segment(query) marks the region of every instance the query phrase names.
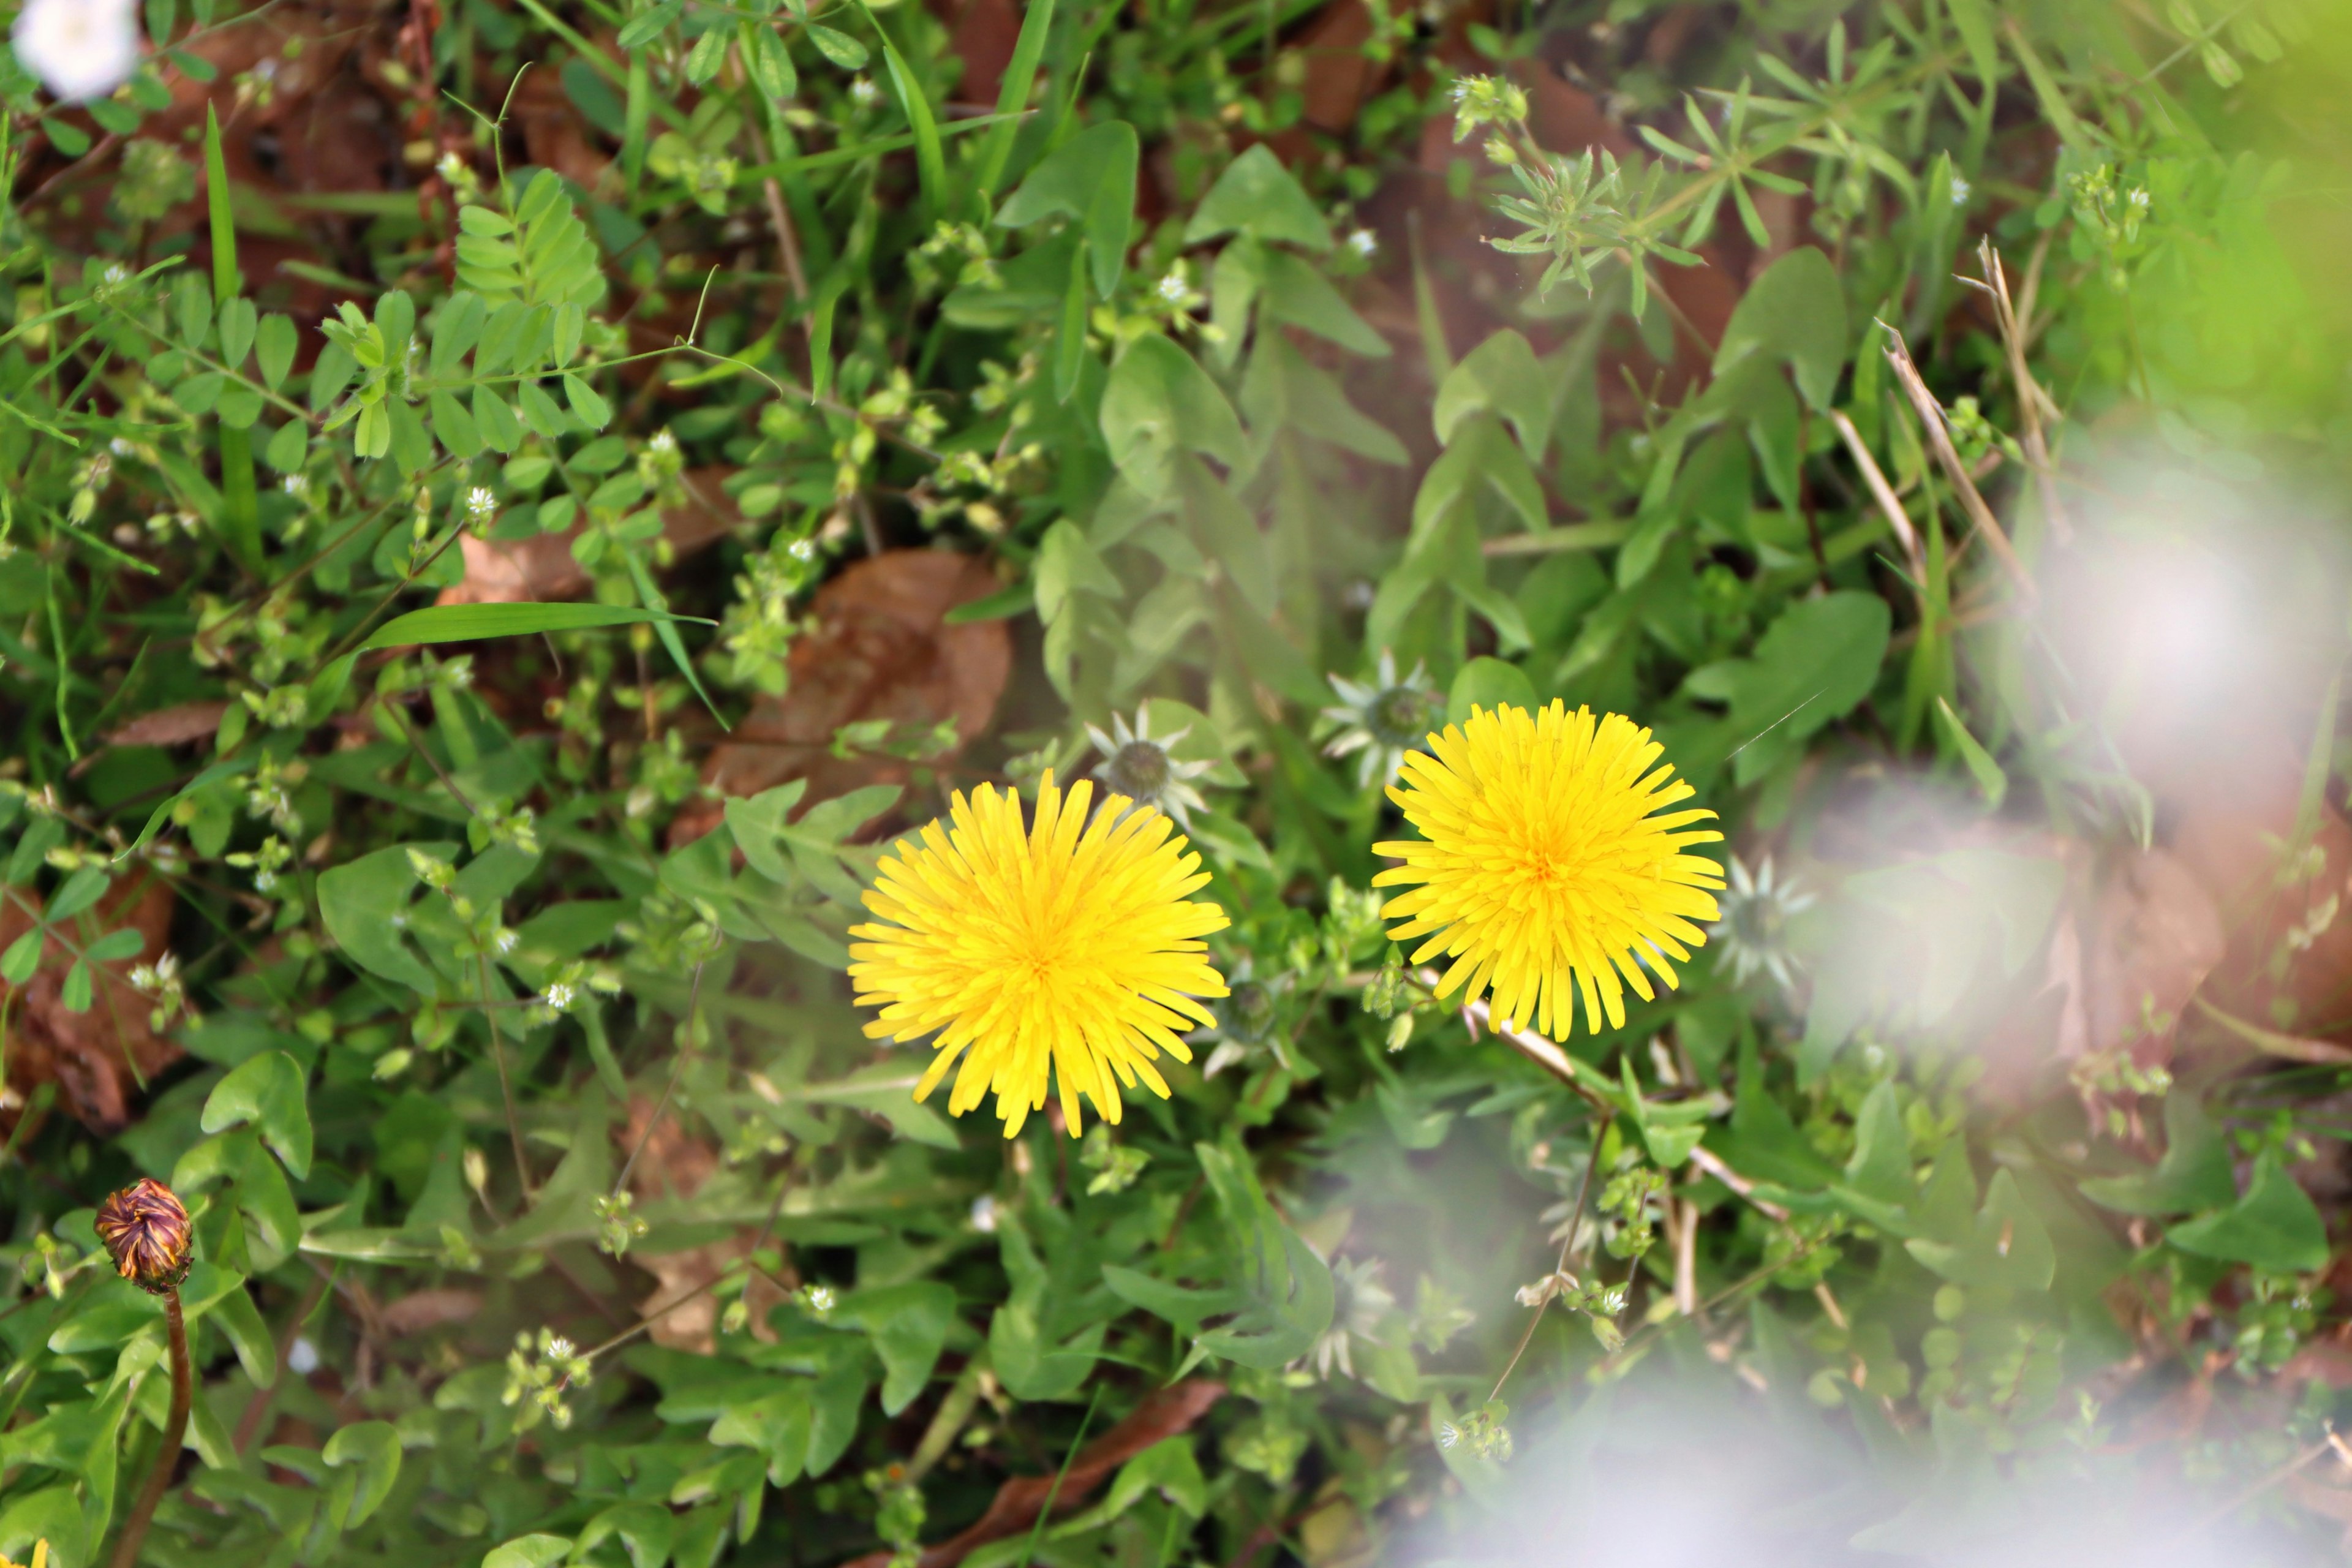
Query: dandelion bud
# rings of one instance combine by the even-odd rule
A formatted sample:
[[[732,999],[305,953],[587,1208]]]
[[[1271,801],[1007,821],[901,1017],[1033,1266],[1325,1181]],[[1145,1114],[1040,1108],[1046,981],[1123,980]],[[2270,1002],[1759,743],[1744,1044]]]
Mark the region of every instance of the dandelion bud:
[[[188,1272],[191,1258],[189,1219],[184,1205],[169,1188],[149,1177],[109,1196],[97,1214],[94,1226],[121,1275],[151,1293],[161,1295],[175,1290]]]

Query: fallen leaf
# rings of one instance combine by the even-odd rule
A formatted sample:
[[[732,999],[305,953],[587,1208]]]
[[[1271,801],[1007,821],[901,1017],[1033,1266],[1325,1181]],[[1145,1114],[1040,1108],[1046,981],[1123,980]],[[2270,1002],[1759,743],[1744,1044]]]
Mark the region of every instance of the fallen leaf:
[[[1014,1479],[1003,1483],[982,1517],[957,1535],[920,1551],[914,1568],[952,1568],[981,1546],[1032,1528],[1050,1495],[1056,1513],[1071,1512],[1094,1487],[1143,1450],[1190,1429],[1227,1392],[1224,1384],[1201,1379],[1189,1379],[1152,1392],[1132,1414],[1078,1452],[1060,1475]],[[890,1552],[878,1552],[853,1561],[846,1568],[884,1568],[893,1560]]]
[[[810,607],[816,627],[794,642],[788,658],[789,687],[783,696],[761,700],[705,762],[704,781],[729,795],[751,795],[799,777],[810,779],[804,806],[868,784],[903,781],[910,765],[901,759],[866,752],[836,757],[831,749],[836,731],[853,722],[879,720],[919,731],[952,720],[959,749],[986,730],[1011,670],[1011,637],[1002,620],[948,626],[943,619],[950,609],[996,592],[1002,584],[978,558],[940,551],[906,549],[856,562],[818,591]],[[699,836],[719,818],[718,808],[709,805],[682,815],[671,831],[674,844]]]
[[[994,110],[1001,89],[1002,77],[1015,50],[1022,17],[1010,0],[966,0],[958,10],[949,41],[949,52],[962,62],[962,73],[956,89],[957,102]]]
[[[551,69],[526,72],[512,94],[510,113],[521,129],[530,163],[553,170],[584,190],[594,190],[613,158],[594,142],[579,111],[573,106],[558,73]]]
[[[74,962],[54,938],[45,942],[39,966],[22,988],[0,984],[0,1010],[8,1019],[6,1079],[9,1104],[20,1107],[43,1083],[54,1083],[70,1111],[94,1132],[110,1137],[129,1124],[132,1100],[156,1074],[184,1054],[177,1041],[155,1034],[149,1022],[153,1003],[130,984],[127,974],[137,963],[156,960],[166,949],[174,898],[169,883],[134,871],[75,923],[95,935],[128,925],[141,933],[142,945],[137,957],[98,965],[90,1008],[78,1014],[65,1007],[60,991]],[[0,903],[0,952],[33,928],[34,920],[15,900]]]
[[[681,1250],[659,1254],[632,1253],[631,1259],[656,1280],[656,1288],[636,1305],[641,1317],[648,1321],[647,1335],[659,1346],[707,1354],[714,1352],[719,1303],[708,1288],[751,1250],[758,1233],[747,1227],[732,1237]],[[658,1197],[690,1198],[719,1167],[717,1147],[691,1135],[669,1114],[653,1121],[654,1103],[642,1095],[632,1098],[626,1125],[614,1130],[623,1159],[629,1160],[629,1187],[641,1204]],[[751,1311],[749,1329],[755,1338],[771,1343],[776,1336],[767,1321],[768,1310],[783,1300],[783,1291],[764,1274],[752,1275],[744,1296]]]
[[[2224,937],[2219,908],[2184,859],[2161,847],[2122,855],[2105,868],[2084,936],[2081,1000],[2087,1047],[2095,1053],[2127,1046],[2144,1064],[2168,1058],[2171,1040],[2183,1008],[2224,954]]]
[[[578,525],[559,534],[537,534],[517,540],[487,540],[466,532],[458,541],[465,565],[464,578],[437,595],[436,605],[538,603],[573,598],[588,591],[592,579],[571,552],[582,527]],[[742,521],[741,514],[721,487],[732,468],[712,468],[692,471],[684,478],[686,500],[663,511],[663,535],[677,559],[690,556],[727,535]]]
[[[1362,46],[1372,37],[1373,22],[1364,0],[1339,0],[1324,8],[1295,45],[1305,64],[1302,119],[1319,129],[1339,133],[1352,126],[1362,103],[1387,78],[1389,68],[1366,57]]]
[[[229,705],[224,701],[187,701],[135,717],[105,737],[107,744],[123,746],[171,746],[213,738]]]
[[[484,1301],[479,1292],[456,1289],[418,1290],[383,1306],[378,1314],[378,1324],[388,1335],[402,1337],[470,1320],[479,1312]]]

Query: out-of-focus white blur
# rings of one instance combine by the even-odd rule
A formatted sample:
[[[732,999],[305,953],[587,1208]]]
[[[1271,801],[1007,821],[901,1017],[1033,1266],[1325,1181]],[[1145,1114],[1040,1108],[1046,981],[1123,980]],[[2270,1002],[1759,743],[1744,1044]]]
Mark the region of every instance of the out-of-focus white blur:
[[[1826,1568],[1906,1562],[1951,1568],[2249,1568],[2333,1560],[2273,1536],[2253,1515],[2229,1510],[2230,1491],[2211,1497],[2127,1452],[2105,1452],[2097,1443],[2039,1455],[1934,1461],[1935,1438],[1881,1436],[1876,1455],[1838,1415],[1811,1409],[1799,1389],[1753,1390],[1718,1373],[1580,1395],[1576,1414],[1547,1432],[1523,1431],[1517,1457],[1496,1471],[1490,1495],[1425,1524],[1391,1560],[1417,1568],[1492,1563],[1519,1568]]]

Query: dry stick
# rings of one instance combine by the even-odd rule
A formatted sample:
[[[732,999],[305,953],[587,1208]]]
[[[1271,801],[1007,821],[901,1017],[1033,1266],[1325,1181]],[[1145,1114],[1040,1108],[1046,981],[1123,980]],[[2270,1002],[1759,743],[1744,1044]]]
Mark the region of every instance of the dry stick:
[[[1829,415],[1875,501],[1891,526],[1904,552],[1914,583],[1925,588],[1926,570],[1920,539],[1902,502],[1849,416],[1843,410],[1832,410]]]
[[[1987,237],[1979,244],[1979,260],[1985,276],[1979,286],[1991,299],[2020,407],[2021,426],[2021,446],[2035,478],[2043,510],[2054,536],[2063,542],[2071,537],[2071,524],[2059,496],[2042,421],[2063,419],[2063,416],[2032,375],[2025,359],[2029,324],[2012,302],[2002,260]],[[2029,268],[2028,311],[2053,230],[2043,232]]]
[[[154,1513],[169,1484],[184,1444],[192,1405],[193,1384],[191,1362],[180,1295],[175,1286],[163,1296],[172,1373],[172,1400],[161,1444],[141,1494],[126,1521],[112,1559],[112,1568],[133,1568]]]
[[[1985,540],[2023,598],[2030,603],[2037,596],[2032,578],[1954,448],[1941,407],[1919,374],[1898,331],[1882,321],[1890,340],[1884,353],[1924,426],[1930,447],[1975,528]]]

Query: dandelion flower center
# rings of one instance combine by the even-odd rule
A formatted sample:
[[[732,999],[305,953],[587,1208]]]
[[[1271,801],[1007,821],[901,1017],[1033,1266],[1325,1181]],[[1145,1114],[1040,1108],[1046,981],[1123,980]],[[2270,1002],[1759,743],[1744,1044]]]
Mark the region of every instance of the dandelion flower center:
[[[1376,876],[1374,885],[1410,887],[1383,906],[1396,942],[1424,938],[1412,960],[1452,959],[1437,987],[1440,997],[1464,988],[1468,1002],[1489,991],[1495,1016],[1566,1039],[1581,994],[1588,1030],[1623,1025],[1625,989],[1652,1000],[1649,971],[1674,988],[1675,967],[1706,940],[1696,921],[1718,918],[1711,891],[1725,887],[1719,867],[1682,850],[1722,836],[1690,825],[1714,816],[1703,808],[1657,815],[1695,792],[1657,760],[1664,749],[1626,717],[1567,711],[1557,700],[1537,715],[1517,707],[1474,709],[1468,723],[1429,736],[1430,753],[1409,753],[1391,795],[1423,837],[1374,847],[1404,862]]]
[[[1064,795],[1046,775],[1031,826],[1024,829],[1019,796],[987,786],[954,797],[948,823],[934,822],[885,858],[865,903],[880,922],[854,927],[851,973],[860,1004],[881,1008],[866,1034],[903,1041],[931,1036],[935,1056],[915,1093],[924,1099],[961,1057],[949,1110],[959,1116],[992,1093],[1010,1138],[1055,1084],[1069,1133],[1081,1131],[1081,1096],[1114,1124],[1122,1115],[1121,1089],[1141,1082],[1164,1099],[1171,1091],[1151,1063],[1161,1051],[1189,1062],[1181,1032],[1214,1021],[1198,999],[1227,994],[1201,939],[1228,923],[1217,905],[1188,898],[1210,879],[1165,816],[1113,794],[1088,820],[1093,784],[1083,780]]]

